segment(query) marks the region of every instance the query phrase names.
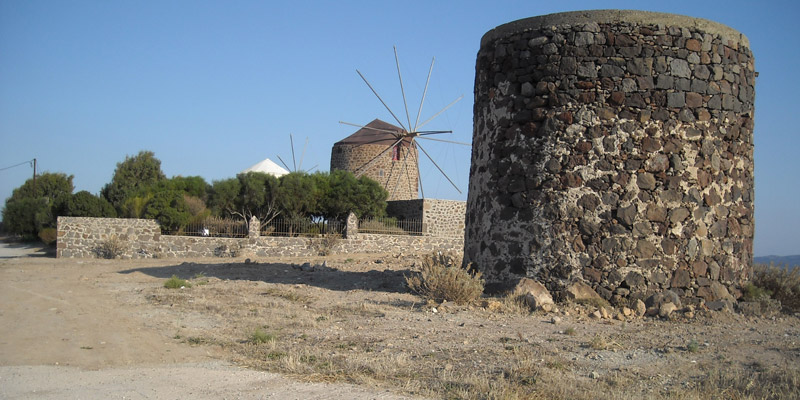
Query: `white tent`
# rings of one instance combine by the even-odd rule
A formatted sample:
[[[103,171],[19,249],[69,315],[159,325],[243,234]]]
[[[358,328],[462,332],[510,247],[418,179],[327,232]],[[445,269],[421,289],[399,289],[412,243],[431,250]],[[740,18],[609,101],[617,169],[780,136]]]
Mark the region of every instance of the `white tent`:
[[[278,177],[288,174],[290,172],[278,165],[268,158],[267,158],[262,161],[242,171],[242,173],[253,172],[261,172],[273,175],[273,176]]]

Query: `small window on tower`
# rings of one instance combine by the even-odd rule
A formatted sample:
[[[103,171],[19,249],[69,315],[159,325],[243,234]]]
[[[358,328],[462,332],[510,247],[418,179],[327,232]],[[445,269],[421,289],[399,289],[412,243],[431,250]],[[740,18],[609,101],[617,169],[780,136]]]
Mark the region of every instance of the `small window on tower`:
[[[393,147],[392,152],[392,160],[394,161],[398,161],[400,158],[400,152],[399,145],[397,145]]]
[[[382,169],[381,168],[378,172],[378,176],[380,177],[384,177],[384,170]]]

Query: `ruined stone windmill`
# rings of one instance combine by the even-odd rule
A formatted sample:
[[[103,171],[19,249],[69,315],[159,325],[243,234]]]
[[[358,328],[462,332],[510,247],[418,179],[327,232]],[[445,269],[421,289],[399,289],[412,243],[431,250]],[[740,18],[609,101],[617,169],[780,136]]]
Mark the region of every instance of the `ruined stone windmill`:
[[[421,151],[456,190],[462,192],[419,142],[419,139],[461,145],[472,146],[468,143],[428,137],[434,135],[452,133],[448,130],[420,130],[427,124],[462,99],[462,95],[426,120],[420,123],[420,119],[435,59],[431,63],[417,114],[413,124],[409,113],[396,47],[394,47],[395,58],[406,117],[406,125],[402,122],[381,97],[361,72],[357,70],[358,74],[391,115],[399,126],[376,119],[366,125],[361,125],[340,121],[340,123],[361,128],[350,136],[334,144],[331,157],[331,171],[338,169],[352,172],[356,177],[367,176],[379,182],[389,193],[388,200],[406,200],[418,198],[420,193],[424,197],[419,167],[419,151]]]

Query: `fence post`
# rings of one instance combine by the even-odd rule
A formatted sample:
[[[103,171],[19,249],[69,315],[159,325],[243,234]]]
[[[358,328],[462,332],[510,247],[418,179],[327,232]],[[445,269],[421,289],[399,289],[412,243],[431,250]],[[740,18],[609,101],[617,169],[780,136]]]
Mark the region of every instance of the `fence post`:
[[[258,238],[260,235],[260,221],[254,216],[252,216],[249,222],[248,227],[248,238]]]
[[[356,237],[358,233],[358,219],[354,213],[350,212],[347,218],[343,236],[347,239],[351,239]]]

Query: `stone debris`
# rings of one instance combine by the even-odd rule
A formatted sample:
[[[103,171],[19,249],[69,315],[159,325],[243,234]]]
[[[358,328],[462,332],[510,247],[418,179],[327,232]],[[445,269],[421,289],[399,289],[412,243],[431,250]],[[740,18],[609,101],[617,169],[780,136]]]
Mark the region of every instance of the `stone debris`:
[[[522,278],[512,291],[513,295],[522,296],[525,302],[532,310],[543,309],[548,308],[544,311],[549,311],[554,303],[553,299],[549,291],[541,283],[529,278]]]

